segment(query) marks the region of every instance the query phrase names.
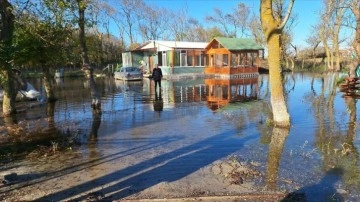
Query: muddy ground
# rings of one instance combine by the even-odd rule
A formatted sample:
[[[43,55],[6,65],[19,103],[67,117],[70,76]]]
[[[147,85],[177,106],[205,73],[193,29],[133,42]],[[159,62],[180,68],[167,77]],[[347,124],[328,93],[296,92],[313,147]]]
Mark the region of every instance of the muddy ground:
[[[255,162],[247,163],[239,161],[238,157],[230,156],[207,165],[185,176],[172,179],[169,175],[183,172],[175,167],[165,168],[167,164],[171,164],[171,159],[154,165],[144,165],[134,164],[135,160],[124,160],[121,156],[129,154],[116,154],[94,158],[84,161],[84,154],[79,151],[53,151],[52,146],[41,150],[34,151],[21,160],[9,161],[1,166],[1,177],[11,176],[9,180],[3,181],[0,187],[0,201],[7,201],[124,201],[249,201],[277,201],[282,199],[287,195],[284,193],[268,191],[266,187],[258,186],[255,182],[263,180],[264,174],[255,169],[259,165]],[[167,168],[172,171],[166,172]]]

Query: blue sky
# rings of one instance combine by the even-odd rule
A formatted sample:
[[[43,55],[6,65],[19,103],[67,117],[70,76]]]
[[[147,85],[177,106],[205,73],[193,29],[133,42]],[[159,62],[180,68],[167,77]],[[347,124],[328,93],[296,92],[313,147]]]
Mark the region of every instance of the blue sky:
[[[200,22],[205,23],[204,20],[205,17],[211,15],[214,8],[219,8],[225,13],[230,13],[234,7],[236,9],[237,4],[241,2],[244,3],[254,11],[258,16],[259,10],[260,0],[144,0],[149,5],[155,5],[173,10],[177,10],[181,8],[187,8],[189,12],[188,14],[189,16],[199,20]],[[305,41],[307,37],[308,37],[312,30],[312,26],[316,24],[318,20],[318,14],[321,8],[322,0],[296,0],[293,9],[293,13],[298,15],[298,21],[294,29],[294,44],[298,46],[303,47],[307,46]]]

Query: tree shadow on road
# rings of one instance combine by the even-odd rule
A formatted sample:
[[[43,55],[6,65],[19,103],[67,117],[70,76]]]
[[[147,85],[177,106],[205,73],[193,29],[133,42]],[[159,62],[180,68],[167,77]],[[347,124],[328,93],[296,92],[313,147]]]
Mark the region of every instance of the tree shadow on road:
[[[75,197],[74,201],[81,201],[86,199],[88,192],[102,187],[101,192],[104,197],[103,200],[119,200],[128,196],[138,193],[159,183],[164,182],[173,182],[193,173],[202,168],[239,150],[248,141],[257,137],[255,135],[245,137],[241,139],[233,139],[233,130],[228,132],[213,136],[204,140],[188,146],[183,147],[167,153],[159,155],[155,157],[142,162],[114,172],[96,179],[90,182],[85,182],[77,186],[66,189],[43,197],[37,200],[44,201],[50,200],[59,201]],[[178,165],[182,165],[180,170]]]
[[[304,187],[294,192],[288,194],[282,201],[285,202],[295,201],[296,202],[310,202],[315,201],[313,202],[322,201],[344,201],[344,198],[337,191],[335,187],[336,183],[340,181],[343,175],[343,170],[339,168],[333,168],[326,172],[325,176],[323,177],[319,183],[312,185]]]

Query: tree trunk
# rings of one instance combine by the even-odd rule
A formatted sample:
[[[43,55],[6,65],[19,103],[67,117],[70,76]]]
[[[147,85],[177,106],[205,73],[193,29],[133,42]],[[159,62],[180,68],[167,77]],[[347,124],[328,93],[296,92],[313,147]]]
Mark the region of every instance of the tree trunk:
[[[282,127],[290,127],[290,117],[288,113],[284,96],[284,91],[282,83],[281,71],[280,58],[280,42],[281,28],[279,28],[280,23],[274,19],[273,15],[272,6],[272,0],[261,0],[261,22],[264,34],[267,42],[268,52],[269,74],[270,87],[271,95],[271,101],[273,116],[274,125]]]
[[[351,62],[349,66],[349,77],[353,78],[356,77],[356,69],[358,65],[358,64],[357,60],[355,60]]]
[[[0,73],[3,75],[5,83],[2,87],[4,92],[3,101],[3,114],[4,116],[8,116],[16,113],[15,101],[17,93],[15,82],[15,80],[13,76],[13,72],[10,70],[5,70]]]
[[[14,16],[12,12],[12,5],[6,0],[0,0],[0,12],[1,16],[0,29],[0,43],[1,47],[0,52],[2,60],[0,62],[0,74],[1,82],[0,84],[4,91],[3,104],[3,115],[6,116],[16,113],[15,104],[15,100],[17,91],[15,88],[15,86],[12,69],[12,64],[9,62],[12,61],[12,43],[14,27]]]
[[[47,98],[47,101],[50,102],[54,102],[56,100],[53,89],[52,85],[50,81],[51,77],[50,73],[49,68],[45,67],[42,65],[43,74],[43,78],[44,86]]]
[[[79,20],[78,25],[79,23],[79,36],[81,52],[83,63],[82,71],[84,72],[84,75],[89,85],[91,93],[92,103],[91,105],[94,110],[100,110],[101,106],[100,95],[99,95],[93,75],[93,69],[90,65],[89,60],[87,53],[87,50],[85,38],[85,11],[86,7],[85,3],[81,0],[77,0],[78,4]]]
[[[358,61],[360,57],[360,11],[358,10],[354,12],[354,13],[356,17],[356,23],[357,21],[356,25],[355,36],[354,46],[357,56]]]
[[[288,113],[284,96],[284,91],[282,83],[281,71],[280,62],[280,53],[279,34],[272,34],[268,41],[269,57],[268,55],[269,65],[269,74],[271,97],[271,101],[274,121],[275,125],[285,127],[290,125],[290,118]]]

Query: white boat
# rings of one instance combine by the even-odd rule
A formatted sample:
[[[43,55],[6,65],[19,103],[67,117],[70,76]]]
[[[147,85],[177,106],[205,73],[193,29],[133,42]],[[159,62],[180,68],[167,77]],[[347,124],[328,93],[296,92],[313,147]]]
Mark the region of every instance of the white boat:
[[[26,90],[19,90],[17,96],[16,95],[16,100],[32,100],[36,99],[40,96],[40,92],[35,89],[31,84],[27,82],[27,86]],[[3,89],[0,88],[0,101],[4,100],[3,99],[4,93]]]

